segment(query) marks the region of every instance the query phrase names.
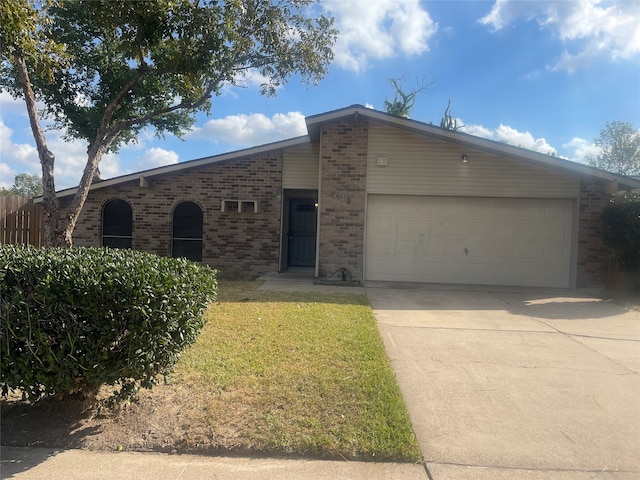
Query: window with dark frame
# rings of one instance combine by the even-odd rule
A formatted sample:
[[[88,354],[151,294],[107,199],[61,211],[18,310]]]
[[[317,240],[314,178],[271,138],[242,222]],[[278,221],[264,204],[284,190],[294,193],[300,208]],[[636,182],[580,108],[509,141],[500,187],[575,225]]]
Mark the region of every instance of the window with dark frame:
[[[102,245],[105,247],[127,249],[132,249],[132,229],[133,225],[132,214],[132,209],[128,202],[120,199],[114,199],[105,204],[103,210],[102,233]]]
[[[176,206],[173,215],[173,230],[172,253],[172,257],[184,257],[190,260],[200,262],[202,261],[203,216],[201,208],[194,202],[183,202]]]

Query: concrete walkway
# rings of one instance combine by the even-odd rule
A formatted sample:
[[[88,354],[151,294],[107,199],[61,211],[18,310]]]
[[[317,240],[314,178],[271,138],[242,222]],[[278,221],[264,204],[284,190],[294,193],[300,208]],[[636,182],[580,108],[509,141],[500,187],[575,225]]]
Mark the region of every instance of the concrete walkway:
[[[187,455],[173,455],[152,453],[106,452],[94,452],[82,450],[57,451],[53,449],[2,447],[1,478],[21,480],[228,480],[352,480],[386,479],[391,480],[423,480],[427,478],[423,465],[336,461],[251,458],[231,457],[211,457]]]
[[[570,291],[440,288],[392,288],[379,286],[366,288],[414,426],[432,480],[463,479],[565,479],[640,479],[640,312],[627,310],[616,304]]]

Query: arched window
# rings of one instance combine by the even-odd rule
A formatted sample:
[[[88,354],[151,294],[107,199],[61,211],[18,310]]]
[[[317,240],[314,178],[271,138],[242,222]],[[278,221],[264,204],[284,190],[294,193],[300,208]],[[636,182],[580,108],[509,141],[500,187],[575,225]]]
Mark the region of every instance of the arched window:
[[[119,199],[115,199],[108,202],[103,208],[102,235],[102,245],[106,247],[117,248],[132,248],[132,210],[130,205],[126,201]]]
[[[172,257],[184,257],[190,260],[202,262],[203,215],[201,208],[196,204],[192,202],[183,202],[176,206],[173,215],[173,234]]]

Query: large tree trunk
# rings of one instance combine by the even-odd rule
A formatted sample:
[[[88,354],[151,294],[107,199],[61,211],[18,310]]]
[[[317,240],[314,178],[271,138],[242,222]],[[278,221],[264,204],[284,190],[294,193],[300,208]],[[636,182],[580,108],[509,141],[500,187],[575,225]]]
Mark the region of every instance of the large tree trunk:
[[[65,245],[72,247],[72,237],[76,224],[89,192],[93,180],[98,170],[98,166],[101,159],[107,148],[107,147],[99,144],[96,146],[90,145],[88,149],[88,160],[81,179],[71,203],[65,213],[63,228],[61,231],[61,238]]]
[[[39,122],[36,104],[35,95],[32,88],[25,61],[23,57],[18,57],[15,63],[24,95],[30,124],[36,144],[39,157],[42,169],[43,195],[44,227],[44,237],[43,242],[45,246],[60,246],[64,244],[57,228],[58,222],[55,185],[54,176],[54,167],[55,157],[52,152],[48,149],[44,135]]]

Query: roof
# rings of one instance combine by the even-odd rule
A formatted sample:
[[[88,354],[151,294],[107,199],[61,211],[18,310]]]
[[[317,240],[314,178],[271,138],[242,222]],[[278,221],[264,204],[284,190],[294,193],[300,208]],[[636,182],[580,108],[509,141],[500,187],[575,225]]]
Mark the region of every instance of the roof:
[[[186,161],[115,177],[108,179],[92,183],[90,189],[93,190],[108,187],[142,179],[146,179],[177,172],[181,172],[207,165],[213,164],[265,153],[281,149],[305,144],[309,142],[309,137],[305,135],[289,139],[217,155]],[[60,198],[76,194],[77,186],[57,191],[56,196]],[[42,197],[36,197],[33,202],[38,203],[42,201]]]
[[[389,114],[359,105],[353,105],[346,108],[306,117],[307,129],[311,138],[316,140],[319,136],[320,125],[326,122],[352,116],[362,116],[401,128],[408,129],[424,135],[451,143],[478,149],[519,160],[528,163],[580,175],[593,177],[612,182],[617,182],[625,188],[636,189],[640,188],[640,178],[620,175],[565,159],[514,146],[461,132],[449,130],[435,125]]]
[[[203,166],[299,145],[319,140],[320,127],[324,123],[353,116],[357,117],[361,116],[451,143],[482,150],[528,163],[579,175],[592,177],[614,183],[623,189],[640,189],[640,178],[622,176],[592,167],[549,155],[456,131],[448,130],[431,124],[393,115],[355,104],[344,108],[306,117],[308,135],[293,138],[249,148],[142,171],[92,183],[91,191],[128,182],[187,170]],[[57,191],[57,197],[65,197],[76,194],[77,187]],[[38,202],[42,201],[42,197],[38,197],[33,201]]]

